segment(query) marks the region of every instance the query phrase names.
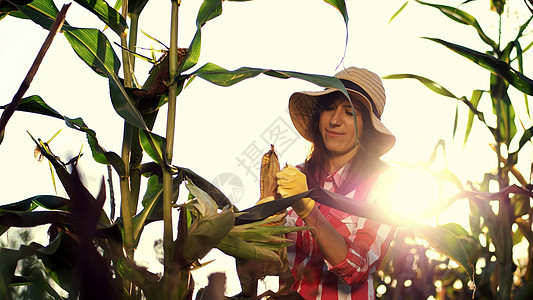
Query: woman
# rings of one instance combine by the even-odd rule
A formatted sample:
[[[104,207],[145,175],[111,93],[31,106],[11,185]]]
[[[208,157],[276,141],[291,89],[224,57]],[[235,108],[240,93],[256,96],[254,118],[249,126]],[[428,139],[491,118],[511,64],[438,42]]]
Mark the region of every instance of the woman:
[[[329,88],[318,92],[296,92],[289,99],[289,109],[292,121],[298,132],[314,145],[305,163],[296,167],[288,166],[276,174],[279,192],[284,198],[319,186],[358,201],[379,201],[380,193],[376,183],[386,174],[387,166],[379,159],[395,144],[395,136],[379,121],[385,105],[385,93],[380,77],[366,69],[351,67],[335,75],[347,89],[350,99],[338,90]],[[304,198],[293,205],[287,217],[287,225],[312,226],[312,230],[293,233],[288,236],[294,244],[288,248],[289,265],[296,280],[292,288],[306,299],[375,299],[375,293],[371,275],[378,268],[395,234],[395,228],[318,204],[310,198]]]

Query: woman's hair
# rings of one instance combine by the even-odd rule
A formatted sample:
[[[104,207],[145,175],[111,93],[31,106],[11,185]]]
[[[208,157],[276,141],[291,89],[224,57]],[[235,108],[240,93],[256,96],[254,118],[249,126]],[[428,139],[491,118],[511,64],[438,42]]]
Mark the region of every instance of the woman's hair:
[[[360,105],[360,109],[363,117],[363,131],[359,141],[360,147],[357,153],[349,164],[349,175],[340,185],[337,191],[340,194],[346,194],[356,187],[383,165],[378,155],[374,150],[374,140],[372,136],[375,132],[369,116],[369,111],[364,105]],[[329,156],[319,129],[319,122],[321,114],[335,98],[337,92],[324,95],[319,98],[312,115],[310,125],[312,126],[311,131],[311,136],[312,148],[305,162],[303,170],[307,177],[307,181],[309,189],[323,185],[328,175]]]

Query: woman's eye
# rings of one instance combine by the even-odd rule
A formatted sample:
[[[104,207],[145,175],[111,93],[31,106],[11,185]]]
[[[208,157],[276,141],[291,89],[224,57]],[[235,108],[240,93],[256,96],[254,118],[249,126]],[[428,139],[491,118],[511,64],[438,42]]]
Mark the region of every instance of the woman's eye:
[[[345,113],[350,116],[353,116],[352,110],[346,110]]]
[[[327,111],[330,111],[335,110],[335,107],[333,106],[328,106],[324,109]]]

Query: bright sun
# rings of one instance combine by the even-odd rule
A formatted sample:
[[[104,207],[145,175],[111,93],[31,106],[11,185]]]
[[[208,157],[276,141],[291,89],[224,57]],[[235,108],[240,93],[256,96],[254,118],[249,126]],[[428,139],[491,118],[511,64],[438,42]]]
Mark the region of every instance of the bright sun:
[[[426,221],[439,214],[441,211],[449,206],[446,199],[458,193],[459,189],[449,182],[444,182],[438,179],[441,172],[432,172],[424,168],[401,165],[393,165],[395,175],[388,178],[383,184],[390,191],[382,203],[390,215],[409,219],[415,221]],[[454,209],[453,205],[445,211]]]

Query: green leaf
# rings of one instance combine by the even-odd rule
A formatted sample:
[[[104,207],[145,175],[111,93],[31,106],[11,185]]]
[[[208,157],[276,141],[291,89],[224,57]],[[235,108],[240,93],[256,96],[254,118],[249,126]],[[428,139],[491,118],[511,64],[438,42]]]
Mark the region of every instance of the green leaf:
[[[142,130],[149,130],[141,114],[136,107],[134,103],[131,99],[123,85],[121,80],[114,76],[111,78],[109,78],[109,84],[111,101],[116,112],[129,123],[134,126]]]
[[[462,24],[469,25],[475,28],[478,34],[483,41],[490,46],[491,46],[494,51],[497,51],[499,48],[497,44],[484,33],[481,27],[476,19],[471,15],[455,7],[448,6],[435,4],[419,1],[417,0],[418,3],[429,6],[439,9],[442,13],[451,19]]]
[[[206,22],[215,18],[222,13],[222,0],[205,0],[202,4],[200,8],[197,16],[196,21],[197,30],[188,48],[187,54],[181,63],[178,70],[178,75],[185,71],[193,67],[198,63],[200,55],[201,47],[201,27],[205,25]]]
[[[187,237],[187,247],[184,247],[184,257],[190,262],[201,259],[213,248],[219,244],[222,239],[226,236],[233,226],[235,218],[233,212],[229,210],[223,210],[221,213],[203,217],[196,219],[189,230]]]
[[[66,207],[69,200],[65,198],[57,196],[51,195],[37,195],[18,202],[13,203],[0,206],[0,211],[30,211],[34,209],[38,206],[48,209],[53,210],[64,210]]]
[[[128,1],[128,13],[131,14],[139,16],[141,13],[148,1],[149,0],[132,0]]]
[[[454,138],[457,130],[458,122],[459,113],[458,102],[456,102],[456,107],[454,121],[453,127],[452,138]]]
[[[484,91],[480,90],[474,90],[471,97],[469,102],[475,110],[477,108],[481,98]],[[473,125],[473,121],[475,113],[471,110],[469,110],[468,120],[467,123],[464,141],[463,144],[466,144]]]
[[[435,38],[424,38],[440,44],[461,55],[497,75],[503,78],[517,89],[522,92],[529,95],[533,95],[533,80],[527,77],[523,74],[513,69],[510,65],[503,61],[494,57],[471,49]]]
[[[529,24],[533,19],[533,14],[528,20],[521,25],[519,30],[515,39],[515,41],[519,41],[517,40],[522,37],[525,30],[528,26]]]
[[[61,232],[60,232],[54,240],[48,245],[44,247],[36,243],[32,243],[30,248],[34,249],[37,256],[43,263],[49,275],[57,284],[70,293],[75,289],[75,283],[74,276],[77,254],[79,251],[79,247],[76,241],[71,237]]]
[[[390,19],[388,23],[390,24],[405,8],[409,2],[410,1],[406,1],[394,14]]]
[[[162,188],[161,178],[155,175],[154,175],[149,178],[147,189],[142,201],[143,206],[143,210],[132,218],[133,227],[134,243],[135,247],[139,242],[145,225],[150,222],[163,220],[163,211]],[[179,194],[179,187],[182,182],[181,178],[173,178],[173,189],[172,202],[175,203]]]
[[[126,29],[128,27],[126,21],[121,14],[112,7],[111,7],[103,0],[74,0],[79,4],[94,14],[108,26],[116,33],[120,36]]]
[[[530,206],[530,200],[529,196],[521,194],[516,194],[511,197],[511,204],[513,208],[515,218],[518,218],[523,216],[528,213]]]
[[[6,295],[7,290],[12,280],[19,260],[28,256],[32,254],[27,251],[22,251],[4,248],[0,248],[0,257],[2,257],[2,262],[0,265],[0,295]]]
[[[129,123],[142,129],[147,129],[147,128],[141,115],[135,107],[135,105],[126,91],[121,81],[117,75],[120,67],[120,62],[106,36],[98,30],[94,29],[83,29],[70,27],[65,30],[65,36],[78,56],[84,61],[98,74],[108,77],[110,85],[110,91],[112,103],[117,113]]]
[[[234,71],[230,71],[211,63],[207,63],[199,69],[191,74],[191,76],[196,76],[220,86],[231,86],[243,80],[255,77],[260,74],[264,74],[269,76],[283,79],[294,78],[305,80],[322,87],[328,87],[335,88],[344,93],[348,98],[349,96],[344,86],[337,78],[321,75],[310,74],[288,71],[280,71],[269,69],[265,69],[242,67]]]
[[[157,176],[151,176],[148,181],[147,185],[147,189],[142,201],[143,209],[140,213],[133,217],[133,234],[136,245],[139,242],[142,231],[146,221],[152,212],[156,205],[157,201],[161,199],[163,188],[162,184]]]
[[[23,99],[17,109],[17,110],[49,116],[64,120],[67,126],[74,129],[85,133],[92,152],[93,157],[96,162],[104,164],[111,164],[120,176],[125,174],[125,169],[121,158],[116,153],[107,151],[101,146],[100,146],[96,137],[96,133],[85,124],[82,118],[78,118],[72,119],[64,116],[46,104],[40,96],[34,95],[33,96],[27,97]],[[3,110],[6,106],[1,106]]]
[[[125,257],[121,257],[116,261],[117,267],[117,271],[120,276],[121,277],[133,283],[137,286],[141,288],[143,292],[147,299],[163,299],[164,297],[161,287],[161,282],[159,276],[150,272],[144,267],[139,266],[132,260]]]
[[[18,111],[22,111],[40,114],[49,116],[61,119],[63,119],[63,116],[55,110],[47,105],[41,97],[37,95],[33,95],[22,99],[17,109]],[[7,106],[0,106],[1,109],[5,109]]]
[[[323,1],[331,5],[337,9],[341,14],[343,17],[343,18],[347,28],[349,19],[348,15],[346,5],[344,0],[325,0]]]
[[[248,260],[260,260],[264,261],[277,263],[281,266],[281,261],[279,256],[273,251],[265,248],[258,247],[241,239],[235,237],[228,233],[218,244],[216,247],[223,252],[233,257]]]
[[[491,74],[490,79],[490,91],[493,108],[493,112],[497,118],[498,121],[499,137],[496,141],[500,141],[505,143],[508,146],[516,133],[515,114],[510,98],[507,91],[508,85],[502,78],[495,75],[496,74]]]
[[[423,84],[432,91],[438,94],[448,97],[456,99],[458,99],[455,95],[441,85],[429,79],[422,76],[412,74],[408,74],[404,73],[405,74],[393,74],[381,77],[384,79],[415,79],[422,83]]]
[[[516,162],[517,160],[518,153],[522,148],[533,136],[533,127],[528,128],[530,129],[525,130],[519,142],[518,149],[514,152],[511,154],[514,158],[514,160],[512,161]]]
[[[49,224],[53,223],[71,225],[70,214],[60,211],[39,211],[27,212],[5,211],[0,211],[0,226],[11,227],[34,227],[40,225]]]
[[[469,256],[463,247],[463,245],[455,234],[446,229],[433,227],[423,224],[418,224],[416,229],[417,233],[429,243],[431,247],[437,250],[438,252],[447,256],[463,267],[472,281],[474,280],[474,271],[472,263],[469,260]]]
[[[6,16],[8,13],[16,12],[18,9],[7,1],[4,1],[0,3],[0,13],[4,14],[5,12]],[[20,1],[15,1],[16,4],[21,6],[32,2],[34,0],[18,0]]]
[[[148,131],[139,131],[139,139],[142,147],[147,154],[157,163],[161,165],[165,164],[164,153],[166,146],[166,139],[160,136]]]
[[[86,136],[91,149],[94,160],[99,163],[106,164],[110,164],[115,170],[119,176],[123,176],[125,173],[125,168],[124,164],[122,160],[119,155],[113,152],[107,151],[100,145],[96,137],[96,132],[89,128],[88,127],[81,118],[72,119],[67,117],[63,117],[68,127],[81,131],[86,133]]]
[[[204,0],[204,1],[199,9],[196,20],[196,24],[197,28],[201,28],[205,25],[207,21],[211,20],[221,15],[222,11],[222,0]]]
[[[52,0],[36,0],[26,5],[22,6],[15,5],[19,10],[34,22],[39,25],[46,29],[50,29],[59,11]],[[65,20],[63,27],[64,28],[69,25]]]

